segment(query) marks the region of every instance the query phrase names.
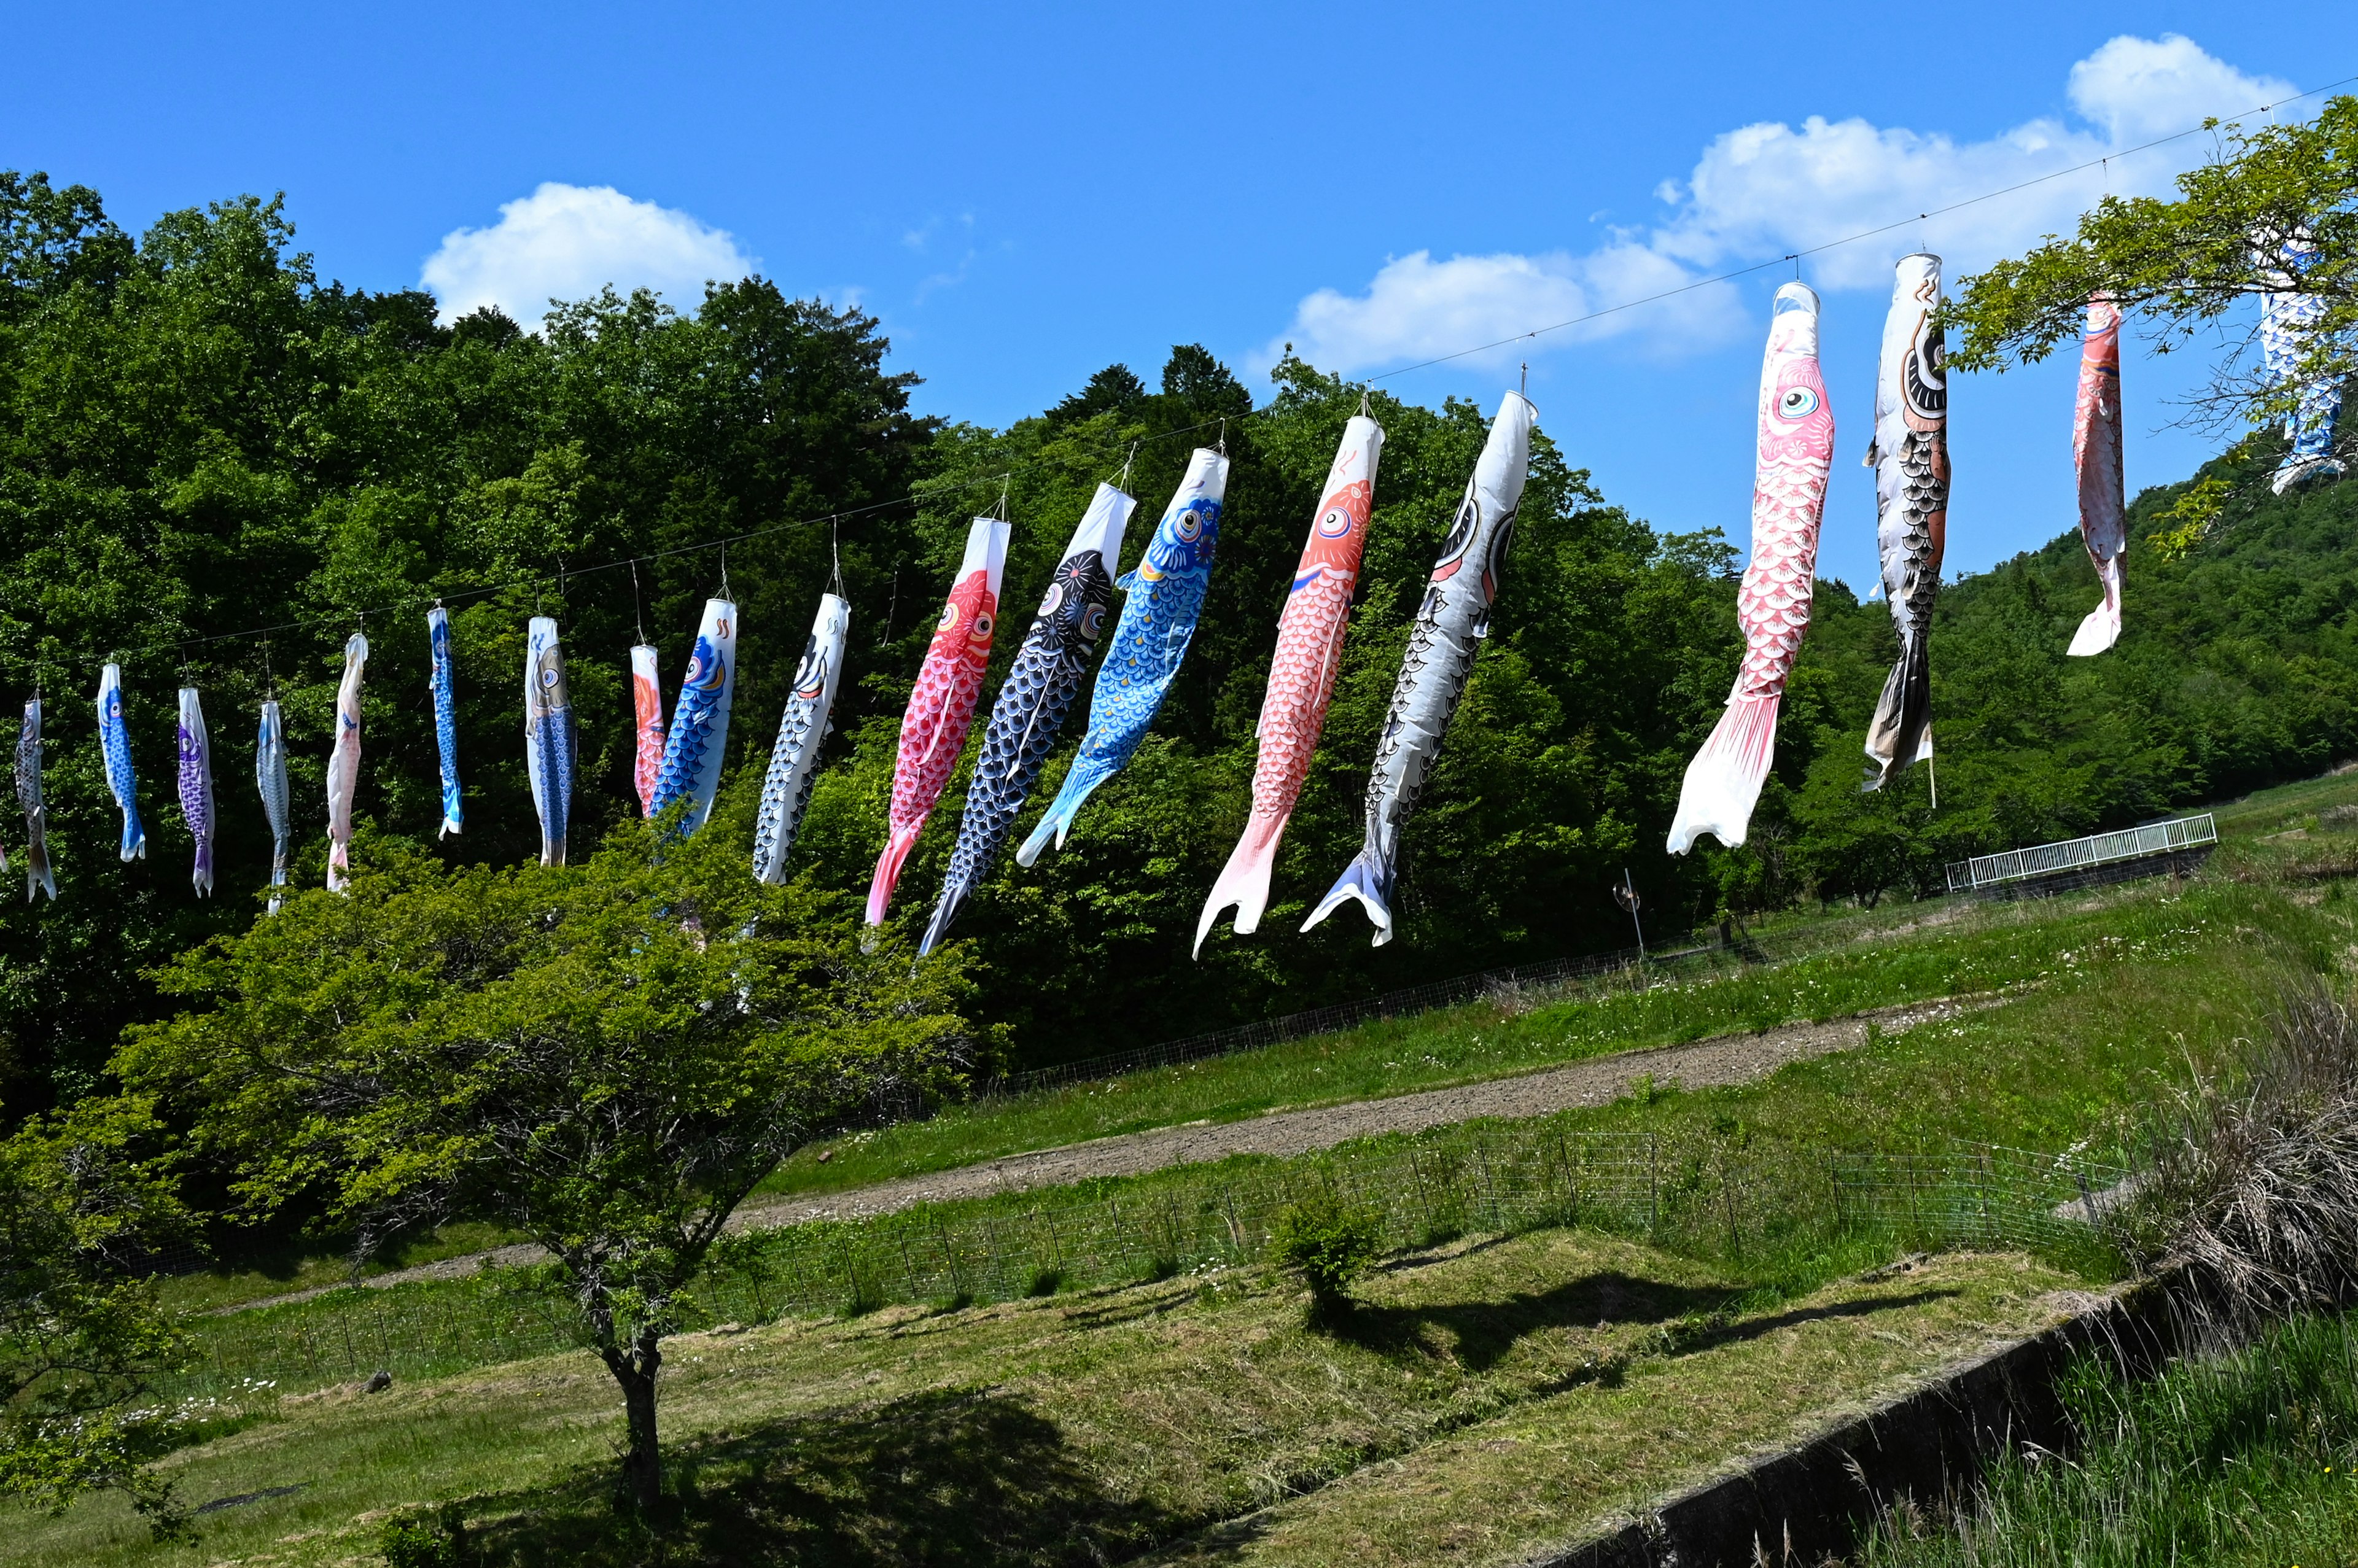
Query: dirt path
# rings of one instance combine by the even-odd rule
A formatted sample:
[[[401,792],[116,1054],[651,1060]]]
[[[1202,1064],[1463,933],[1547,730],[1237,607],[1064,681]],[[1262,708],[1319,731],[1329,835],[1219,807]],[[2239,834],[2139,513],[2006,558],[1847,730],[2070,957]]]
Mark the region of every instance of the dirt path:
[[[1641,1076],[1692,1090],[1750,1082],[1788,1065],[1862,1045],[1873,1025],[1887,1035],[2002,1003],[2006,995],[1985,994],[1877,1010],[1821,1023],[1807,1023],[1598,1057],[1519,1076],[1382,1098],[1273,1112],[1230,1123],[1200,1122],[1115,1136],[824,1195],[752,1199],[731,1221],[731,1229],[765,1228],[816,1220],[867,1217],[919,1204],[1066,1184],[1090,1177],[1135,1174],[1244,1153],[1293,1156],[1367,1136],[1488,1118],[1522,1119],[1608,1102],[1627,1093]],[[519,1244],[370,1277],[361,1282],[373,1287],[469,1274],[484,1263],[513,1265],[535,1261],[545,1255],[533,1244]],[[233,1313],[306,1299],[323,1292],[314,1289],[219,1309]]]

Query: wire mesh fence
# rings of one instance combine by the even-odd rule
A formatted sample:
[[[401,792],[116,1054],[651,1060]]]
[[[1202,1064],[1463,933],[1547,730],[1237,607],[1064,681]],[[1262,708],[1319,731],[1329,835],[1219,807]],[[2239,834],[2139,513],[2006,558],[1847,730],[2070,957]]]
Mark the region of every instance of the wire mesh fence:
[[[1376,1216],[1388,1251],[1432,1246],[1457,1237],[1578,1226],[1633,1238],[1681,1254],[1738,1261],[1809,1240],[1868,1235],[1914,1246],[2046,1247],[2086,1242],[2121,1170],[2088,1161],[1963,1142],[1916,1152],[1833,1151],[1714,1133],[1582,1132],[1554,1121],[1453,1128],[1292,1161],[1186,1168],[1148,1179],[914,1208],[861,1220],[802,1224],[731,1238],[691,1292],[683,1318],[689,1328],[855,1313],[903,1303],[979,1303],[1112,1286],[1265,1262],[1271,1227],[1286,1207],[1322,1188]],[[302,1303],[209,1320],[199,1328],[199,1359],[173,1391],[192,1396],[267,1381],[284,1391],[362,1379],[379,1369],[415,1379],[562,1350],[579,1344],[564,1303],[495,1279],[339,1292]]]

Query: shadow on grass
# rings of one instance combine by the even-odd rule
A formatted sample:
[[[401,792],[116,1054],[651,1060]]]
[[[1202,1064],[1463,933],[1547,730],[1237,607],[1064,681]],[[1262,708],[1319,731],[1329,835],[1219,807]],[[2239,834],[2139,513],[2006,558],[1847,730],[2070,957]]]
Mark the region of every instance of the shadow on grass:
[[[1743,1290],[1677,1285],[1608,1271],[1582,1277],[1543,1292],[1512,1294],[1501,1301],[1454,1303],[1403,1307],[1352,1302],[1317,1314],[1314,1328],[1387,1356],[1410,1351],[1451,1355],[1470,1372],[1489,1369],[1524,1336],[1554,1327],[1660,1325],[1678,1329],[1666,1353],[1681,1354],[1746,1340],[1802,1323],[1907,1308],[1961,1293],[1952,1289],[1929,1289],[1906,1295],[1864,1299],[1736,1319],[1725,1315]]]
[[[470,1498],[462,1511],[478,1520],[438,1561],[514,1568],[772,1563],[867,1568],[887,1564],[1013,1564],[1051,1568],[1121,1560],[1206,1522],[1107,1493],[1067,1447],[1058,1428],[1021,1401],[990,1392],[921,1395],[859,1416],[822,1415],[675,1445],[666,1450],[667,1495],[660,1510],[638,1515],[616,1501],[612,1465],[590,1466],[551,1487]]]

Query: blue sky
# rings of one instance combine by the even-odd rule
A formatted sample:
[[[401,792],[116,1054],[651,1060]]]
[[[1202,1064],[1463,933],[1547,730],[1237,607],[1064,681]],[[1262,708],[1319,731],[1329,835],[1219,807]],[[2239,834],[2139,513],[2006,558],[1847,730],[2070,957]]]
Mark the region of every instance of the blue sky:
[[[520,313],[606,280],[665,286],[692,302],[695,279],[753,264],[792,291],[860,302],[882,319],[925,411],[996,425],[1041,408],[1117,359],[1152,379],[1170,344],[1200,340],[1260,384],[1272,352],[1288,340],[1325,367],[1366,376],[1966,198],[2358,71],[2358,7],[2296,0],[2258,12],[2213,5],[1422,6],[755,6],[49,7],[11,20],[16,71],[0,103],[0,162],[97,186],[126,226],[203,200],[280,189],[322,276],[375,289],[430,283],[449,305],[503,298]],[[1511,350],[1389,378],[1404,396],[1495,398],[1526,352],[1543,426],[1613,498],[1664,527],[1747,530],[1754,389],[1775,268]],[[2030,371],[1961,381],[1953,394],[1951,567],[1974,569],[2071,524],[2069,355]],[[1821,570],[1863,586],[1873,579],[1872,481],[1859,466],[1890,260],[1920,243],[1911,223],[1804,265],[1826,297],[1824,361],[1841,442]],[[2208,145],[2199,136],[1924,224],[1954,275],[2061,227],[2101,189],[2156,189]],[[2182,477],[2217,441],[2171,425],[2195,364],[2134,355],[2127,368],[2130,487]]]

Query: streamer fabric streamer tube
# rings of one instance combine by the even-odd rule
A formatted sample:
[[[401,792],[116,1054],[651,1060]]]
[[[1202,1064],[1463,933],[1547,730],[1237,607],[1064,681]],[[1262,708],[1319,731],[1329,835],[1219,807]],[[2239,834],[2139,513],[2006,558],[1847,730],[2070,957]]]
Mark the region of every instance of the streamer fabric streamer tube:
[[[1419,798],[1466,684],[1482,639],[1487,639],[1526,479],[1537,409],[1519,393],[1508,392],[1502,401],[1419,606],[1371,771],[1367,795],[1363,848],[1302,926],[1307,932],[1347,902],[1357,901],[1373,923],[1372,946],[1386,946],[1395,934],[1391,906],[1402,830]]]
[[[1709,832],[1730,849],[1746,843],[1749,819],[1773,761],[1781,697],[1811,621],[1815,566],[1836,430],[1819,360],[1819,297],[1798,280],[1781,287],[1774,299],[1758,400],[1750,559],[1739,586],[1736,609],[1747,651],[1723,715],[1687,768],[1667,847],[1671,853],[1685,854],[1699,836]]]
[[[831,729],[830,717],[848,643],[850,606],[832,592],[823,595],[781,722],[764,782],[756,821],[752,870],[758,881],[773,884],[784,881],[784,868],[811,796],[821,743]]]
[[[2092,656],[2114,646],[2122,628],[2122,560],[2126,542],[2119,340],[2122,314],[2107,294],[2091,296],[2082,343],[2074,415],[2073,445],[2082,538],[2102,584],[2103,600],[2079,625],[2066,652],[2071,656]]]
[[[1898,262],[1878,367],[1875,433],[1866,461],[1876,472],[1882,585],[1901,647],[1870,721],[1864,751],[1876,769],[1863,787],[1878,790],[1899,771],[1933,754],[1930,719],[1930,634],[1944,547],[1950,482],[1943,341],[1933,319],[1942,293],[1941,258],[1918,253]]]
[[[1094,684],[1088,729],[1056,797],[1015,856],[1019,865],[1030,867],[1052,838],[1060,849],[1080,806],[1101,784],[1126,766],[1150,729],[1189,647],[1208,589],[1230,461],[1217,451],[1198,448],[1136,568],[1113,584],[1127,596]]]
[[[37,892],[45,892],[53,903],[57,896],[53,869],[46,840],[46,814],[43,795],[40,701],[37,698],[27,700],[16,753],[15,780],[16,794],[25,822],[27,843],[26,863],[28,903],[34,900]]]
[[[653,809],[656,815],[685,800],[688,806],[677,830],[683,838],[696,832],[706,819],[719,782],[735,676],[738,617],[734,603],[716,599],[707,602],[675,710],[659,773]]]
[[[1110,617],[1114,568],[1136,500],[1112,486],[1099,483],[1056,568],[996,699],[967,795],[958,836],[933,915],[919,946],[920,957],[931,952],[946,935],[960,907],[987,874],[1040,773],[1086,677],[1089,662]]]
[[[209,896],[214,886],[215,805],[208,732],[198,687],[183,687],[178,690],[178,792],[183,816],[195,841],[191,882],[199,896]]]
[[[577,733],[556,620],[535,616],[528,622],[525,678],[525,728],[528,784],[542,831],[541,863],[546,866],[565,865],[570,804],[578,759]]]
[[[108,785],[122,813],[122,833],[119,858],[125,862],[146,855],[146,836],[138,816],[135,800],[135,781],[124,718],[120,671],[116,663],[103,665],[97,700],[103,757]]]
[[[979,517],[972,521],[960,566],[915,680],[901,728],[890,808],[888,842],[874,871],[866,910],[866,924],[880,926],[904,863],[956,766],[979,698],[998,620],[998,600],[1011,527],[1007,522]]]
[[[630,648],[630,678],[633,702],[634,784],[644,817],[653,816],[666,737],[655,647],[642,643]]]
[[[285,898],[276,891],[287,885],[290,835],[290,794],[283,719],[279,704],[274,698],[262,704],[257,738],[255,771],[256,785],[274,842],[270,884],[273,890],[266,912],[278,914]]]
[[[330,852],[326,884],[330,891],[343,891],[351,881],[349,850],[353,832],[352,812],[361,763],[362,745],[362,691],[369,646],[364,635],[355,633],[346,643],[344,667],[335,701],[335,735],[327,767]]]
[[[2301,288],[2299,280],[2320,258],[2313,238],[2297,232],[2282,239],[2264,233],[2253,236],[2261,258],[2263,280],[2269,285],[2262,296],[2261,341],[2265,371],[2278,386],[2299,383],[2296,405],[2283,426],[2289,448],[2270,482],[2276,494],[2310,480],[2339,475],[2343,467],[2331,454],[2341,396],[2340,381],[2331,377],[2301,381],[2302,362],[2311,349],[2314,328],[2326,312],[2326,300]]]
[[[1206,901],[1194,946],[1196,954],[1220,913],[1234,904],[1236,933],[1252,933],[1266,905],[1275,854],[1309,770],[1336,675],[1366,537],[1383,432],[1375,420],[1360,414],[1347,422],[1281,616],[1276,646],[1257,729],[1258,752],[1248,826]]]
[[[461,832],[463,816],[458,761],[454,686],[454,666],[449,613],[438,604],[428,611],[430,662],[429,685],[438,745],[443,819],[438,838]]]

